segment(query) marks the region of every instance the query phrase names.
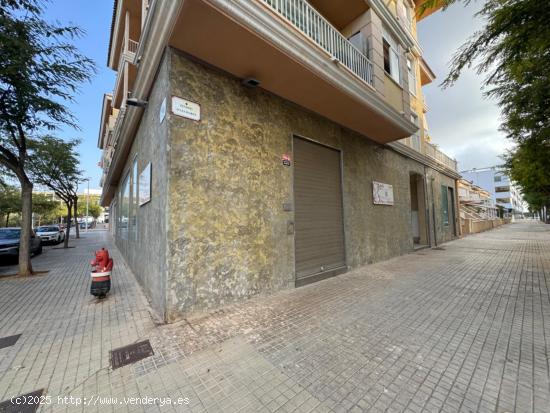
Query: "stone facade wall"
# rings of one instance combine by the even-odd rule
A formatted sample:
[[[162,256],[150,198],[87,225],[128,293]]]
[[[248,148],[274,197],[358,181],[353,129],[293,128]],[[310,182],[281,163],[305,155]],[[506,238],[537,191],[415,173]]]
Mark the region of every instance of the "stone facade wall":
[[[127,239],[121,237],[119,221],[115,222],[116,232],[116,244],[123,254],[126,260],[146,292],[152,306],[160,317],[164,317],[166,285],[166,240],[167,222],[166,217],[167,187],[169,179],[167,161],[167,144],[168,128],[166,119],[161,123],[159,117],[159,108],[163,99],[167,97],[169,88],[168,71],[169,53],[163,60],[149,98],[149,102],[145,110],[138,129],[121,178],[115,199],[117,206],[116,211],[117,217],[111,217],[118,220],[120,216],[120,194],[121,186],[125,176],[131,172],[134,159],[138,161],[138,174],[151,162],[151,202],[137,207],[137,226],[135,236],[130,230]]]
[[[341,150],[343,158],[343,190],[347,264],[353,268],[408,252],[413,248],[410,212],[410,173],[426,174],[423,165],[375,143],[330,121],[258,88],[250,89],[243,87],[238,79],[194,61],[171,49],[169,73],[171,94],[200,104],[202,117],[199,122],[172,115],[168,116],[169,129],[168,230],[167,250],[168,270],[166,307],[166,320],[173,321],[185,314],[212,309],[256,294],[294,287],[294,237],[287,232],[288,223],[294,220],[293,211],[283,211],[283,203],[293,202],[292,169],[282,166],[282,154],[292,154],[292,136],[298,135]],[[393,184],[395,206],[374,205],[372,198],[372,180]],[[434,177],[434,189],[443,183],[453,185],[455,181],[431,170],[428,177]],[[439,222],[437,228],[438,242],[451,239],[451,231]],[[441,201],[435,196],[436,211]]]

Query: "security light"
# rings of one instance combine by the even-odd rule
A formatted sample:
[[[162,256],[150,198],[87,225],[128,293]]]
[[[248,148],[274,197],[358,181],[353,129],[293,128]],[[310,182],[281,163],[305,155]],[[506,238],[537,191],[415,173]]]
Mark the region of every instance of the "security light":
[[[260,85],[260,81],[256,79],[252,78],[247,78],[242,81],[242,85],[250,88],[254,88],[259,86]]]
[[[129,106],[142,107],[142,108],[146,107],[146,106],[148,102],[144,100],[142,100],[135,98],[129,98],[126,100],[126,104]]]

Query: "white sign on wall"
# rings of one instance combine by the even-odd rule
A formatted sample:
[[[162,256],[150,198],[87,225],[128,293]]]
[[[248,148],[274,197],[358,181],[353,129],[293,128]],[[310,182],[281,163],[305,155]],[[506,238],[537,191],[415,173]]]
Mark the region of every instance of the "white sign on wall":
[[[393,186],[391,185],[373,181],[373,198],[374,204],[389,205],[394,205]]]
[[[201,108],[199,104],[174,96],[172,98],[172,114],[183,117],[192,120],[199,121],[201,117]]]
[[[141,206],[147,203],[151,200],[151,163],[148,163],[139,176],[139,187],[138,191],[139,197],[139,205]]]

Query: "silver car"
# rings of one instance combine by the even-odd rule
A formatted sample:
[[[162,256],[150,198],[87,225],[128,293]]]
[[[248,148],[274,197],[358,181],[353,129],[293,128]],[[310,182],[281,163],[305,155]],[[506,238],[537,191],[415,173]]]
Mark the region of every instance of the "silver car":
[[[61,228],[57,225],[49,225],[47,226],[41,226],[35,229],[36,233],[41,239],[43,243],[53,243],[58,244],[64,241],[65,237],[65,234]]]

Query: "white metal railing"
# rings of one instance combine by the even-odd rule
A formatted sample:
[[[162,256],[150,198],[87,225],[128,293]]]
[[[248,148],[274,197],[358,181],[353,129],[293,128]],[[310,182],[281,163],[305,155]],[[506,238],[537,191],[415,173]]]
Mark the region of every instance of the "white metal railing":
[[[329,54],[331,58],[335,59],[368,84],[374,87],[374,75],[372,62],[347,39],[305,0],[261,0],[272,9],[287,20]]]
[[[457,171],[457,164],[456,160],[451,158],[438,149],[435,145],[426,142],[425,147],[425,154],[430,157],[434,159],[438,162],[455,171]]]
[[[127,41],[127,51],[134,54],[136,53],[139,45],[139,43],[133,40],[129,39]]]

